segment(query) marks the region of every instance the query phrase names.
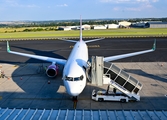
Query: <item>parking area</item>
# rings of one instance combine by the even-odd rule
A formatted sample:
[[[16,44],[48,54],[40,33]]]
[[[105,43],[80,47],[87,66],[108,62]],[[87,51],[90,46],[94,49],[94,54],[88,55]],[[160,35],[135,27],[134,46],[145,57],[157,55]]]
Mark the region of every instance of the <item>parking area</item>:
[[[4,76],[1,75],[0,82],[0,107],[5,108],[25,108],[52,109],[50,108],[57,109],[73,109],[73,104],[72,97],[67,94],[60,74],[56,78],[52,79],[53,78],[48,78],[45,74],[44,67],[49,65],[46,63],[38,63],[16,64],[8,64],[2,63],[0,65],[0,69]],[[164,95],[167,95],[167,78],[166,74],[167,68],[167,63],[165,62],[115,62],[114,64],[125,71],[138,80],[143,84],[143,88],[140,92],[141,97],[141,101],[139,102],[119,103],[121,102],[98,102],[91,100],[91,94],[93,89],[100,90],[107,90],[107,85],[100,86],[92,85],[88,82],[86,87],[82,93],[78,98],[77,109],[111,109],[115,110],[119,109],[130,110],[167,110],[167,97]]]

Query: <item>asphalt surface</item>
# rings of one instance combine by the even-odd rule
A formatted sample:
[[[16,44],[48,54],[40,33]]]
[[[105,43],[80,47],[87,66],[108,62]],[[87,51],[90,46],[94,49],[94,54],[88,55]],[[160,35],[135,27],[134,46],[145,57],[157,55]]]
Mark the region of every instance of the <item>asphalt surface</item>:
[[[22,108],[57,109],[73,109],[73,104],[70,96],[66,92],[61,79],[61,73],[55,79],[48,78],[45,74],[43,67],[47,66],[51,63],[45,63],[42,61],[32,59],[6,53],[6,42],[0,42],[0,70],[5,73],[5,77],[0,79],[0,107],[7,108],[5,107],[14,108]],[[138,80],[143,84],[143,88],[140,93],[141,97],[141,101],[139,102],[119,103],[121,102],[96,102],[91,99],[91,93],[93,89],[107,90],[107,85],[99,86],[92,85],[88,83],[84,90],[78,98],[77,109],[110,109],[139,110],[167,110],[167,104],[165,95],[167,94],[167,79],[166,75],[167,67],[167,56],[166,58],[167,50],[167,38],[157,38],[157,48],[155,52],[150,53],[116,61],[113,61],[115,65],[124,70]],[[107,39],[96,42],[88,43],[89,51],[89,55],[109,56],[138,51],[144,50],[151,49],[155,38],[127,38],[125,39]],[[67,59],[70,52],[74,43],[56,40],[41,40],[39,41],[10,41],[11,50],[16,51],[47,56]],[[47,84],[49,80],[50,84]]]
[[[106,39],[99,41],[88,43],[89,51],[89,57],[94,56],[109,56],[116,55],[133,52],[144,50],[151,49],[155,38],[120,38],[118,39]],[[58,40],[37,40],[31,41],[33,40],[29,40],[27,41],[10,41],[11,50],[21,52],[40,55],[45,56],[60,58],[67,59],[71,51],[74,44],[69,42]],[[156,38],[157,42],[157,48],[155,52],[150,53],[137,56],[119,60],[115,61],[117,62],[153,62],[160,61],[162,62],[167,61],[166,50],[167,52],[167,38]],[[42,61],[29,58],[14,55],[6,53],[6,42],[0,42],[0,63],[40,63],[45,61]]]

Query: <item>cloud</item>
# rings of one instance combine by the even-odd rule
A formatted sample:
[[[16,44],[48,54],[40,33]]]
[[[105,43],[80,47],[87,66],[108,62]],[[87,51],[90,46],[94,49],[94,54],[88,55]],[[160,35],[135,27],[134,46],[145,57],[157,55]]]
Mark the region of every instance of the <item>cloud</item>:
[[[137,11],[135,12],[140,11],[151,10],[151,8],[154,8],[154,3],[159,2],[159,0],[100,0],[100,2],[107,3],[116,4],[113,6],[116,6],[112,9],[115,11]],[[124,5],[125,4],[127,5]]]
[[[141,8],[140,8],[128,7],[130,8],[125,8],[126,11],[141,11]]]
[[[18,3],[17,0],[5,0],[5,5],[7,6],[14,7],[27,8],[40,8],[40,7],[34,4],[28,4],[26,5]]]
[[[141,11],[152,10],[150,9],[154,7],[153,4],[152,6],[150,2],[145,2],[145,3],[134,5],[136,6],[128,6],[130,7],[122,6],[117,6],[112,9],[115,11],[135,11],[133,12]],[[146,1],[147,0],[145,0],[145,1]]]
[[[116,4],[125,3],[137,3],[150,2],[150,3],[153,2],[154,3],[160,1],[158,0],[100,0],[100,2],[107,3],[118,3]]]
[[[130,0],[100,0],[100,2],[109,3],[124,3],[132,1]]]
[[[150,3],[148,3],[142,6],[145,8],[152,8],[153,7]]]
[[[34,4],[30,4],[32,5],[26,5],[23,7],[34,8],[40,8],[40,7]]]
[[[160,0],[152,0],[152,2],[158,2]]]
[[[116,11],[141,11],[141,8],[139,7],[114,7],[113,10]]]
[[[34,4],[25,5],[21,4],[13,4],[10,6],[14,7],[27,8],[40,8],[40,7]]]
[[[65,4],[60,4],[62,5],[55,5],[58,7],[67,7],[69,5]]]
[[[149,0],[135,0],[138,2],[149,2]]]
[[[149,2],[152,3],[150,2],[156,3],[154,2],[159,2],[159,0],[135,0],[138,2]]]
[[[120,11],[120,7],[114,7],[113,10],[116,11]]]

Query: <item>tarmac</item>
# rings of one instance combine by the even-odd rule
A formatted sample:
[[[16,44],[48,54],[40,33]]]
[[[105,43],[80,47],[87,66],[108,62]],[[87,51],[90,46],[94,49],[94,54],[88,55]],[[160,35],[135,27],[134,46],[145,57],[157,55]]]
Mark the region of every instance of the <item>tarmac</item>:
[[[56,78],[52,79],[47,77],[44,69],[51,63],[43,63],[43,61],[36,60],[14,55],[6,53],[6,42],[0,42],[0,69],[4,76],[1,75],[0,82],[0,108],[22,108],[55,109],[73,109],[73,102],[71,97],[66,92],[60,73]],[[166,38],[157,38],[157,48],[155,52],[150,53],[129,58],[119,60],[113,62],[115,65],[124,70],[128,73],[133,77],[141,82],[143,86],[142,90],[140,91],[141,101],[137,102],[119,103],[121,102],[96,102],[91,99],[91,94],[93,89],[100,90],[106,90],[108,85],[98,86],[87,83],[87,86],[78,98],[76,109],[93,109],[128,110],[167,110],[167,67],[167,42]],[[99,55],[108,56],[121,54],[144,50],[151,49],[154,39],[152,38],[125,38],[120,39],[106,39],[101,41],[89,43],[88,45],[89,49],[89,55]],[[27,41],[10,41],[11,50],[16,51],[47,56],[51,57],[62,58],[67,59],[70,52],[74,44],[62,41],[56,40],[36,40],[32,41],[31,40]]]
[[[46,63],[31,63],[27,64],[15,64],[17,65],[9,64],[0,64],[1,70],[4,74],[4,78],[0,77],[0,107],[5,108],[24,108],[53,109],[73,109],[73,102],[71,97],[67,94],[60,75],[53,79],[47,77],[44,73],[44,67],[50,64]],[[107,90],[107,85],[100,86],[92,85],[88,82],[87,85],[83,92],[82,92],[78,98],[78,101],[76,109],[95,109],[126,110],[167,110],[167,97],[164,95],[167,95],[167,78],[166,74],[167,68],[167,62],[151,62],[147,63],[139,62],[129,62],[131,63],[123,62],[116,62],[115,65],[124,70],[138,80],[143,84],[143,88],[140,92],[141,97],[141,101],[137,102],[119,103],[121,102],[96,102],[91,99],[91,94],[93,89],[100,90]]]

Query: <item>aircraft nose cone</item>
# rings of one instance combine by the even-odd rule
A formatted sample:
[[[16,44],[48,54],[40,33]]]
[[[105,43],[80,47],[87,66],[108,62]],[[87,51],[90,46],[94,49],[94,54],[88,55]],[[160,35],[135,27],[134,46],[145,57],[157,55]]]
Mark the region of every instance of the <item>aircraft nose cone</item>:
[[[69,95],[74,96],[78,96],[80,94],[79,90],[78,90],[73,87],[72,89],[72,87],[67,91]]]
[[[80,94],[75,92],[70,91],[69,95],[70,94],[72,96],[78,96]]]
[[[69,83],[65,82],[65,85],[64,83],[67,93],[72,96],[77,96],[82,92],[78,84],[71,84],[68,82]]]

